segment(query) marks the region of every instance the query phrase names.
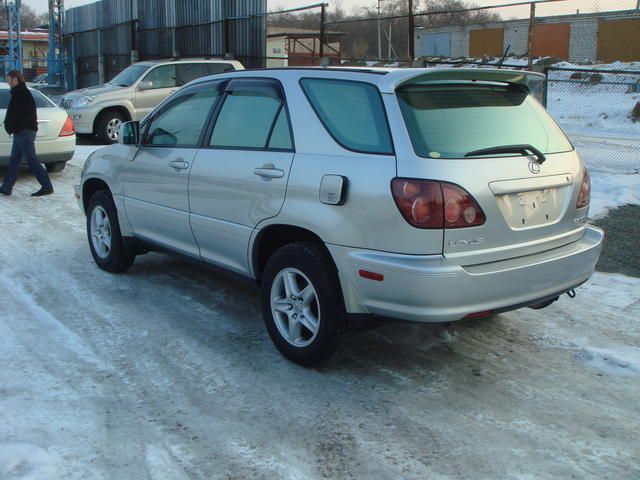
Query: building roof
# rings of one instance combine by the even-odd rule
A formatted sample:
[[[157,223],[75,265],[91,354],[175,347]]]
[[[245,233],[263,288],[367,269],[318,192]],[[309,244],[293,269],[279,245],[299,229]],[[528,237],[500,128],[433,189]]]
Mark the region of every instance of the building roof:
[[[48,43],[49,39],[49,32],[45,30],[40,30],[36,31],[22,31],[21,36],[23,41]],[[7,30],[0,30],[0,40],[8,40],[9,36]]]

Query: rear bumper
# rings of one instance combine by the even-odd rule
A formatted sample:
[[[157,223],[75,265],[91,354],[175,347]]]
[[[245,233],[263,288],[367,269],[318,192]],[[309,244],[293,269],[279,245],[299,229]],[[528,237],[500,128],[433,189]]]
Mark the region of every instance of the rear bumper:
[[[72,120],[77,133],[84,134],[92,134],[95,119],[103,107],[90,107],[86,108],[79,108],[75,109],[73,108],[66,110],[67,113]]]
[[[387,317],[423,322],[445,322],[459,320],[472,313],[488,311],[497,312],[528,305],[564,292],[585,282],[592,275],[601,251],[604,234],[602,230],[588,225],[581,240],[547,251],[518,258],[465,267],[454,264],[441,255],[417,256],[368,251],[332,245],[327,246],[337,264],[348,312],[353,313],[369,313]],[[362,269],[384,275],[384,281],[376,281],[363,278],[357,273]]]

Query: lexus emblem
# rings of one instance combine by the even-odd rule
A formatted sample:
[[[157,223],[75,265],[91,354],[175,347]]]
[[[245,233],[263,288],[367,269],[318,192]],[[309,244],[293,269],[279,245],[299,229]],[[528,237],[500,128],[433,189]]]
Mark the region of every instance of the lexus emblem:
[[[530,172],[534,174],[538,174],[539,173],[541,168],[539,163],[536,163],[538,162],[531,160],[528,165]]]

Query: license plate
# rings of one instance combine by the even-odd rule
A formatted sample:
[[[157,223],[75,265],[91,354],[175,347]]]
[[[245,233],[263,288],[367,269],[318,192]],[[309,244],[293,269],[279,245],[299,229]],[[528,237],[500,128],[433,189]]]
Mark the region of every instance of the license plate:
[[[517,193],[518,203],[522,218],[521,222],[523,227],[538,225],[545,223],[551,220],[552,209],[555,204],[554,197],[555,189],[545,189],[539,190]]]
[[[556,188],[548,188],[550,189],[535,190],[524,192],[501,195],[499,198],[502,212],[511,227],[518,229],[526,228],[543,225],[556,221],[561,211],[561,207],[558,196],[558,192]]]

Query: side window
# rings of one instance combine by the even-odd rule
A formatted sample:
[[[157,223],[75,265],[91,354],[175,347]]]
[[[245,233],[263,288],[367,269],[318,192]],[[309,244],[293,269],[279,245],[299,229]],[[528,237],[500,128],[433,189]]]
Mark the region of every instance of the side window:
[[[236,71],[232,64],[226,63],[206,63],[208,75],[211,75],[231,71]]]
[[[288,150],[292,149],[289,123],[286,109],[282,106],[278,115],[269,141],[268,148],[273,149],[284,149]]]
[[[202,63],[186,63],[184,64],[178,64],[177,68],[178,70],[179,85],[184,85],[195,79],[205,76],[209,75],[206,64]]]
[[[194,86],[175,98],[153,117],[147,129],[142,144],[150,145],[193,147],[197,146],[201,133],[204,128],[210,113],[219,95],[218,84],[207,84]]]
[[[228,92],[215,124],[210,141],[210,146],[228,148],[291,149],[292,145],[285,107],[279,93],[272,84],[249,81],[243,85],[241,81],[236,83],[232,91]]]
[[[177,87],[176,76],[176,65],[163,65],[152,70],[144,77],[143,81],[151,81],[153,89]]]
[[[374,85],[362,82],[326,79],[302,79],[300,83],[306,95],[314,110],[332,137],[340,144],[347,149],[363,153],[384,154],[394,154],[386,115],[380,94]]]

